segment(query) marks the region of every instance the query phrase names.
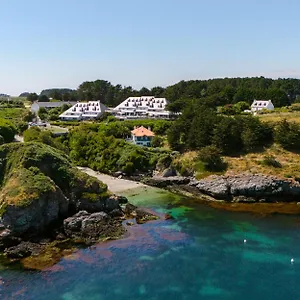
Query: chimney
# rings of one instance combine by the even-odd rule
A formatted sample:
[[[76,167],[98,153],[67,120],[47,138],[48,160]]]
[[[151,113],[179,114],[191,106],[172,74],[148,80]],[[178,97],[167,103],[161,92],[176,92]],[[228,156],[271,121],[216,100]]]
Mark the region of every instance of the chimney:
[[[138,127],[134,126],[134,130],[135,129]]]
[[[151,131],[151,127],[148,127],[148,130]]]

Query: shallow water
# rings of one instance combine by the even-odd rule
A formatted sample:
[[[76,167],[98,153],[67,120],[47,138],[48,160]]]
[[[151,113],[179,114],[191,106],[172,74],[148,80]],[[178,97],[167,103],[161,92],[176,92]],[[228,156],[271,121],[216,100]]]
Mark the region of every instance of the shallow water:
[[[236,213],[221,211],[199,204],[195,201],[154,189],[144,189],[132,192],[127,195],[134,204],[146,206],[160,214],[169,213],[176,219],[155,221],[142,225],[135,225],[130,228],[131,234],[128,238],[101,244],[86,249],[82,249],[63,259],[55,266],[42,272],[11,270],[0,267],[0,299],[127,299],[239,299],[300,299],[300,268],[299,217],[276,216],[264,217],[243,213]],[[295,263],[290,263],[293,257]]]

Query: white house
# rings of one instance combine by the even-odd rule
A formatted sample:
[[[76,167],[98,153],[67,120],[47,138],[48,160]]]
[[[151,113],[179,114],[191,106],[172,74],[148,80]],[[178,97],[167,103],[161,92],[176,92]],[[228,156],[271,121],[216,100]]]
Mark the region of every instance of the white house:
[[[156,98],[152,96],[144,96],[140,97],[130,97],[128,98],[116,107],[112,111],[115,116],[119,119],[138,119],[149,118],[168,119],[172,117],[173,113],[166,110],[166,106],[168,102],[166,98]]]
[[[257,112],[263,109],[270,110],[274,110],[274,106],[271,100],[254,100],[251,106],[251,111],[253,112]]]
[[[59,116],[59,119],[68,121],[69,120],[90,120],[99,118],[106,110],[106,107],[99,101],[91,101],[87,102],[79,102],[74,105]]]
[[[152,139],[155,135],[148,127],[148,129],[142,126],[141,127],[133,128],[135,129],[131,131],[132,142],[137,145],[146,146],[150,146],[151,144]]]

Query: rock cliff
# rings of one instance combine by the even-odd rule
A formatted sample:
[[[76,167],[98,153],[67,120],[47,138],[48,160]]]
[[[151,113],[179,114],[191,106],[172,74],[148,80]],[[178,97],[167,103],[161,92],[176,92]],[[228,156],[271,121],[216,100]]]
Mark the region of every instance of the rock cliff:
[[[239,202],[259,201],[263,202],[274,201],[282,201],[286,202],[291,201],[298,201],[300,194],[300,184],[289,180],[280,179],[272,176],[245,174],[234,176],[212,176],[198,181],[196,180],[191,180],[189,185],[197,188],[201,192],[217,199]]]
[[[44,237],[55,239],[55,234],[62,238],[77,238],[81,237],[83,241],[94,242],[104,237],[120,235],[124,230],[121,223],[121,218],[125,216],[120,205],[127,202],[126,198],[114,195],[109,192],[105,184],[93,177],[86,175],[73,166],[65,154],[47,145],[38,143],[21,143],[17,144],[7,144],[0,147],[0,250],[4,250],[14,256],[21,256],[27,253],[35,253],[36,249],[40,249],[39,238]],[[72,220],[77,220],[77,225],[81,228],[78,236],[72,230]],[[84,215],[75,215],[80,211],[84,211]]]

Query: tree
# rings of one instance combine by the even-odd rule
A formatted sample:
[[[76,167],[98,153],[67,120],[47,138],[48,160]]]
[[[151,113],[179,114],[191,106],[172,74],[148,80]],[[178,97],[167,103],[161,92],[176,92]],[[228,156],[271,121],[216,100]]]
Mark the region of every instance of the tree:
[[[241,130],[240,125],[234,118],[230,117],[222,117],[218,123],[216,123],[213,132],[212,143],[218,150],[224,154],[228,155],[236,153],[242,150]]]
[[[37,101],[39,97],[36,93],[29,93],[27,97],[27,100],[31,102]]]
[[[49,100],[48,96],[44,95],[40,95],[38,98],[38,101],[41,102],[49,102]]]
[[[159,86],[155,86],[157,87],[153,87],[151,90],[151,95],[155,97],[162,97],[164,90],[165,89]]]
[[[38,116],[39,116],[41,120],[47,120],[48,118],[48,110],[47,112],[46,108],[42,107],[40,107],[38,111]]]
[[[202,161],[203,166],[206,171],[218,172],[223,171],[225,170],[227,166],[220,155],[219,150],[214,146],[209,146],[202,148],[199,152],[197,158],[201,163]]]
[[[3,138],[5,143],[13,142],[15,134],[17,133],[17,129],[12,123],[7,120],[3,119],[0,119],[0,134]]]
[[[139,95],[142,96],[152,96],[151,93],[151,92],[148,88],[144,87],[142,87],[139,92]]]
[[[285,118],[283,121],[279,122],[275,129],[275,141],[278,143],[284,148],[288,150],[299,151],[300,149],[300,126],[294,122],[288,122]]]
[[[236,108],[236,109],[238,113],[240,113],[244,111],[245,110],[249,110],[250,108],[250,106],[248,102],[244,101],[240,101],[238,102],[233,106]]]
[[[35,117],[35,115],[32,111],[26,110],[26,112],[24,113],[22,118],[24,122],[29,122],[33,121],[33,120]]]
[[[158,136],[154,136],[152,139],[151,144],[152,147],[161,147],[163,143],[163,139],[162,138]]]

